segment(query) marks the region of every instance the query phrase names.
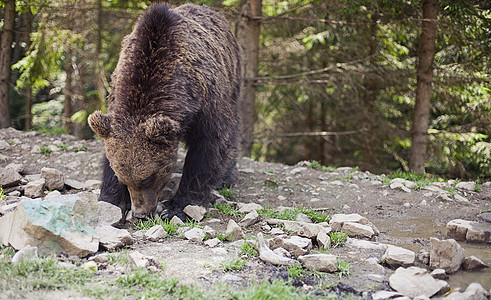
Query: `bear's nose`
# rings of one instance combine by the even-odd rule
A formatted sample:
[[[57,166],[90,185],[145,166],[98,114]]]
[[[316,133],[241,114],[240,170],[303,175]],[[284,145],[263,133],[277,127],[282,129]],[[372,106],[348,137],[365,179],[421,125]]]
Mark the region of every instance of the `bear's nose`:
[[[132,216],[139,219],[146,219],[148,216],[144,213],[132,212]]]

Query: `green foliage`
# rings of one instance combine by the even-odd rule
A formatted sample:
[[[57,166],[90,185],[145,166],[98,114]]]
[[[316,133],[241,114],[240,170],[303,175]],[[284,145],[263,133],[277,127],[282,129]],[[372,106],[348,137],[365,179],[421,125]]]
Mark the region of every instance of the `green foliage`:
[[[255,244],[257,244],[257,241],[255,240],[249,240],[246,238],[245,238],[243,243],[241,244],[240,249],[242,253],[243,254],[250,258],[255,257],[257,257],[259,254],[257,250],[255,248]]]
[[[306,271],[302,266],[301,264],[293,264],[295,265],[287,266],[287,271],[289,275],[289,277],[301,280],[303,276],[304,276]]]
[[[85,146],[81,146],[79,147],[74,147],[73,150],[74,152],[87,151],[87,148]]]
[[[230,187],[226,187],[226,186],[217,191],[220,192],[218,193],[224,197],[224,198],[228,200],[232,200],[232,199],[236,198],[236,190]]]
[[[337,263],[338,272],[340,279],[344,276],[349,276],[351,273],[351,263],[338,258]]]
[[[151,228],[156,225],[161,225],[168,234],[169,236],[173,236],[177,234],[177,230],[180,226],[176,225],[169,220],[167,219],[162,220],[159,216],[155,217],[148,218],[144,220],[139,220],[134,226],[135,229],[140,230],[147,230]],[[186,223],[186,226],[194,227],[195,224],[190,222],[190,224]],[[189,226],[192,225],[194,226]]]
[[[336,247],[340,247],[344,246],[346,242],[349,235],[347,232],[343,232],[341,231],[339,232],[330,232],[329,234],[331,241],[331,247],[335,248]]]
[[[64,128],[58,127],[43,127],[38,129],[38,131],[42,134],[46,136],[59,135],[68,133]]]
[[[3,188],[4,187],[0,186],[0,200],[4,200],[6,199],[6,195],[4,193]]]
[[[40,153],[46,155],[44,156],[49,156],[52,152],[52,151],[49,147],[42,144],[40,144]]]
[[[337,169],[335,167],[329,166],[325,166],[321,165],[318,161],[313,160],[310,164],[309,167],[310,168],[323,171],[326,172],[333,172]]]
[[[277,300],[288,299],[294,299],[303,300],[312,299],[314,296],[310,293],[306,293],[301,289],[293,286],[283,281],[277,280],[270,282],[266,280],[259,284],[254,284],[243,290],[231,289],[227,289],[228,297],[225,298],[232,299],[242,300],[251,299]]]
[[[221,265],[221,266],[225,272],[234,271],[241,271],[244,267],[247,262],[247,260],[239,258],[237,259],[231,260],[223,262]]]
[[[326,222],[330,221],[331,217],[322,212],[318,211],[314,211],[313,209],[302,206],[298,206],[300,207],[286,208],[280,212],[277,210],[266,207],[258,211],[258,215],[265,217],[294,221],[299,213],[302,213],[306,215],[315,223]]]
[[[220,203],[216,202],[213,206],[218,212],[219,213],[223,215],[232,217],[241,218],[245,215],[242,213],[236,208],[232,205],[224,203]]]

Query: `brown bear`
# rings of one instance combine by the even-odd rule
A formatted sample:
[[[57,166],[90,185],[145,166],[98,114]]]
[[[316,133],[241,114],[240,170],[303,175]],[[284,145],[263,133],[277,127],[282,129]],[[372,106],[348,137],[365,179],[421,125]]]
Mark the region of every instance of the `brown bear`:
[[[239,47],[226,20],[219,14],[204,6],[188,4],[173,9],[165,4],[154,4],[140,17],[131,34],[124,38],[118,64],[112,76],[112,91],[109,97],[107,114],[97,111],[90,115],[88,121],[94,132],[105,141],[105,155],[103,161],[103,178],[99,200],[115,204],[121,208],[124,217],[130,208],[134,217],[143,218],[159,213],[167,219],[175,215],[184,220],[183,208],[189,204],[207,205],[211,199],[211,190],[220,186],[232,184],[235,178],[235,169],[239,140],[239,122],[238,107],[240,94],[241,78]],[[187,150],[181,181],[176,194],[168,201],[163,202],[162,192],[176,164],[178,147],[181,140],[186,144]],[[157,211],[158,202],[167,203],[163,212]]]

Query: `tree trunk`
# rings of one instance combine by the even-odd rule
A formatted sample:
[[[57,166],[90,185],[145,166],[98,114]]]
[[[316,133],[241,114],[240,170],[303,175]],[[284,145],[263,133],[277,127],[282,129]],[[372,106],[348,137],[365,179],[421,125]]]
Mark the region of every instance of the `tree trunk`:
[[[256,88],[254,80],[258,73],[258,62],[259,44],[260,24],[259,20],[253,18],[261,16],[262,0],[241,0],[241,13],[236,28],[236,37],[241,48],[243,60],[243,70],[242,68],[243,80],[241,103],[242,137],[241,148],[242,155],[249,156],[251,153],[254,136],[255,108],[255,96]]]
[[[32,85],[30,82],[26,88],[26,100],[25,109],[26,113],[25,122],[25,130],[31,130],[32,128]],[[25,14],[26,26],[26,30],[24,40],[25,38],[26,44],[26,49],[29,50],[31,45],[31,42],[30,35],[32,31],[33,18],[33,14],[31,12],[30,8],[28,8]]]
[[[72,95],[73,91],[72,86],[72,78],[73,68],[71,62],[71,55],[67,54],[68,59],[65,65],[66,78],[64,92],[63,90],[64,96],[64,106],[62,122],[63,127],[68,133],[72,133],[72,125],[71,121],[72,107]]]
[[[11,68],[12,46],[14,32],[15,16],[15,0],[4,0],[4,22],[3,31],[1,36],[0,61],[0,128],[5,128],[11,126],[9,103],[10,81]]]
[[[97,108],[102,108],[105,104],[106,91],[104,84],[104,66],[101,55],[102,51],[102,38],[103,40],[102,33],[103,26],[102,15],[103,9],[102,4],[102,0],[98,0],[97,3],[98,4],[97,11],[97,40],[96,47],[97,79],[97,83],[96,87],[97,89],[98,103],[94,106]]]
[[[436,51],[436,41],[437,29],[436,25],[438,10],[438,0],[423,0],[423,15],[422,28],[418,53],[417,80],[415,108],[412,129],[412,145],[410,155],[409,167],[411,171],[422,175],[425,171],[424,165],[426,157],[427,143],[427,133],[430,115],[430,106],[433,65],[434,58]]]

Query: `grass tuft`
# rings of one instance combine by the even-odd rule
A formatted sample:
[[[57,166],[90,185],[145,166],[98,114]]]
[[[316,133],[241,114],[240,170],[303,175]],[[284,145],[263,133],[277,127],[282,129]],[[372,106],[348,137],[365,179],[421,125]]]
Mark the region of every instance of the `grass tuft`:
[[[339,231],[341,232],[333,232],[329,233],[329,234],[331,241],[331,246],[332,248],[344,246],[346,242],[349,235],[347,232],[343,232]]]

